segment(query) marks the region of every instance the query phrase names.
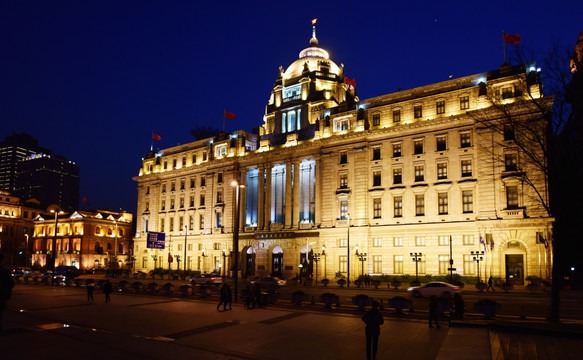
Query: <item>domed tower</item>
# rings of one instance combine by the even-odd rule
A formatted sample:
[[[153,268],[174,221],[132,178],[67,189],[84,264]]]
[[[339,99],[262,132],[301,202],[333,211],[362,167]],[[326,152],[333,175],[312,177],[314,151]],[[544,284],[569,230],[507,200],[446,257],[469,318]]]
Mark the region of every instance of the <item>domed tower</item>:
[[[315,127],[315,123],[324,116],[326,109],[338,106],[342,103],[355,97],[354,88],[346,85],[343,65],[339,66],[329,58],[328,52],[320,47],[316,34],[315,21],[312,21],[313,27],[309,46],[299,53],[299,58],[289,65],[285,70],[280,65],[279,74],[266,107],[263,130],[264,134],[282,135],[296,132],[311,127]]]

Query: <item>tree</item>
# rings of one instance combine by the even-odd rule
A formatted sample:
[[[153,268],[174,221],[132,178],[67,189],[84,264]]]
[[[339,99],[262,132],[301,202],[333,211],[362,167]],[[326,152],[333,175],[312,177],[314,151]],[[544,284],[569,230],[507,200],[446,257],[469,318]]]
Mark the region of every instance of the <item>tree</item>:
[[[556,218],[552,233],[546,236],[547,245],[553,239],[551,248],[553,260],[550,321],[559,321],[559,311],[561,280],[560,264],[562,264],[568,245],[562,235],[564,225],[562,221],[564,214],[563,203],[566,197],[560,190],[561,173],[565,167],[559,161],[559,135],[564,128],[570,107],[566,100],[566,95],[570,80],[569,67],[570,51],[554,43],[549,51],[541,57],[545,76],[545,85],[543,93],[542,71],[531,61],[526,61],[525,51],[517,51],[514,56],[518,63],[524,65],[512,66],[505,64],[500,67],[499,74],[515,74],[515,81],[502,83],[490,82],[491,86],[481,85],[480,94],[483,95],[484,109],[471,113],[479,128],[487,130],[482,134],[491,134],[491,160],[505,165],[502,176],[507,183],[523,185],[524,203],[530,203],[531,216]],[[509,192],[514,190],[514,186],[507,186],[507,207],[510,208],[511,196]],[[544,92],[552,93],[552,96],[544,96]],[[512,206],[520,207],[518,202]],[[495,77],[495,72],[488,75]]]

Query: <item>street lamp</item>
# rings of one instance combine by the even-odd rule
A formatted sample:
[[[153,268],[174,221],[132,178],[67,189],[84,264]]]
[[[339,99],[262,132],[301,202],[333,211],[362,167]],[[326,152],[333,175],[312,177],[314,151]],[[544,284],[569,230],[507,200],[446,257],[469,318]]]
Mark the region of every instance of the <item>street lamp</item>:
[[[324,279],[327,279],[327,263],[326,265],[327,256],[326,251],[325,253],[326,248],[323,244],[322,246],[322,251],[321,255],[324,256],[324,267],[325,265],[324,274]]]
[[[412,257],[413,262],[415,262],[416,276],[416,280],[414,281],[418,284],[419,284],[418,275],[418,264],[421,260],[422,262],[422,253],[410,253],[411,259]]]
[[[235,180],[230,184],[236,188],[235,195],[235,218],[233,222],[233,240],[234,262],[233,274],[234,282],[234,295],[235,302],[238,301],[238,271],[239,263],[238,265],[239,249],[239,231],[240,209],[240,193],[241,189],[245,188],[245,185],[240,184]]]
[[[226,277],[226,249],[224,248],[222,249],[223,265],[223,276]]]
[[[367,257],[367,253],[359,253],[358,248],[358,246],[356,246],[356,254],[355,254],[358,258],[358,259],[361,263],[361,283],[364,283],[364,262],[367,260],[366,255]]]
[[[479,264],[483,259],[484,251],[471,251],[471,255],[474,261],[476,261],[477,265],[477,280],[479,284],[480,282],[480,268]]]
[[[60,214],[64,214],[64,213],[60,208],[59,206],[52,204],[54,205],[49,206],[49,211],[55,215],[55,224],[54,235],[52,245],[52,256],[51,256],[53,272],[53,277],[55,273],[56,263],[56,245],[57,239],[58,219],[58,215]]]
[[[188,231],[187,225],[184,225],[185,236],[184,241],[184,255],[183,259],[184,267],[184,277],[186,280],[186,268],[187,250],[187,229]]]
[[[321,253],[314,253],[313,256],[312,260],[315,262],[316,266],[316,279],[315,283],[317,287],[318,281],[318,263],[320,260]]]

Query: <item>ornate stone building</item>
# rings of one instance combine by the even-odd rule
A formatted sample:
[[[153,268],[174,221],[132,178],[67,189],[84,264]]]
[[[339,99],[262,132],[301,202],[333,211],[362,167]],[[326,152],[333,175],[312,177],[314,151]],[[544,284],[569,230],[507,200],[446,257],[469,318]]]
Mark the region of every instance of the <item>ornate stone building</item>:
[[[77,211],[70,213],[60,212],[37,216],[34,221],[34,233],[32,237],[32,265],[36,267],[52,267],[54,255],[54,265],[74,266],[83,270],[109,268],[125,269],[131,266],[131,246],[132,214],[125,212],[116,212],[105,210],[96,210],[94,211]],[[58,229],[55,233],[55,224]]]
[[[526,105],[542,98],[539,71],[532,67],[502,65],[500,69],[363,100],[356,97],[355,83],[344,75],[344,65],[338,66],[319,45],[314,31],[308,47],[300,52],[298,59],[285,69],[281,68],[267,104],[263,124],[255,134],[239,131],[146,154],[136,180],[138,184],[137,232],[133,242],[138,269],[169,268],[168,259],[180,256],[180,268],[209,272],[230,269],[237,184],[244,185],[240,193],[239,271],[242,277],[273,275],[289,278],[300,275],[332,279],[339,273],[354,279],[361,274],[415,274],[417,263],[419,274],[447,275],[453,266],[460,275],[477,276],[477,264],[471,252],[486,251],[478,257],[481,276],[498,275],[519,283],[528,275],[548,277],[551,263],[548,243],[552,222],[541,202],[546,201],[546,178],[514,142],[513,127],[500,131],[488,124],[504,120],[495,110],[502,106],[519,119],[544,126],[544,119]],[[147,248],[146,232],[166,233],[165,250]],[[412,261],[412,253],[420,253],[418,263]]]

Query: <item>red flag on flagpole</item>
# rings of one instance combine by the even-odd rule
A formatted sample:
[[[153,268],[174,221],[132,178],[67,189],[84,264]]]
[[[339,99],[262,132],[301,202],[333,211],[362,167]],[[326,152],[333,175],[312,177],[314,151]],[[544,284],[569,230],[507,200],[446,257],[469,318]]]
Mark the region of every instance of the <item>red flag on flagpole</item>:
[[[508,34],[504,33],[504,42],[508,44],[516,44],[521,43],[521,36],[517,34]]]
[[[156,140],[160,141],[161,139],[161,135],[154,132],[152,132],[152,137],[155,141]]]
[[[317,18],[313,18],[315,19],[312,19],[312,25],[316,25],[317,21]]]
[[[85,197],[83,197],[83,203],[84,203],[89,206],[90,206],[90,204],[87,198]]]
[[[355,89],[356,85],[356,80],[352,79],[350,79],[347,77],[345,77],[345,84],[349,86],[353,86]]]
[[[231,112],[229,112],[225,110],[224,113],[224,118],[230,119],[231,120],[235,120],[235,114]]]

